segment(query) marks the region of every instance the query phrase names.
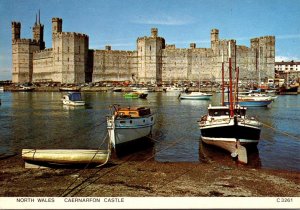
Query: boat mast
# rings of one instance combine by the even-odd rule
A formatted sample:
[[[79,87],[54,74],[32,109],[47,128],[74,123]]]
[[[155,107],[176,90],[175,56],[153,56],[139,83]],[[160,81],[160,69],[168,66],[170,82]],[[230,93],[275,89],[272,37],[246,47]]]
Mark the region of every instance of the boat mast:
[[[236,103],[238,103],[238,97],[239,91],[237,90],[239,90],[238,86],[239,78],[239,67],[237,67],[236,70]]]
[[[259,89],[261,85],[261,81],[260,68],[260,48],[259,46],[258,55],[258,87]]]
[[[224,106],[224,60],[223,49],[222,52],[222,106]]]
[[[229,106],[230,110],[230,117],[233,117],[234,116],[233,105],[233,99],[232,84],[232,70],[231,55],[231,43],[229,40],[229,99],[230,99],[229,103],[230,107]]]

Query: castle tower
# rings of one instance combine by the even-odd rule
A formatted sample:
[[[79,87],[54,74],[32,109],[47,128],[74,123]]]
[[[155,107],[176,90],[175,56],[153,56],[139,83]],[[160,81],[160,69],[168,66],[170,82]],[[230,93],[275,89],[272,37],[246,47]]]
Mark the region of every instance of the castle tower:
[[[12,40],[16,40],[20,39],[21,35],[21,23],[19,22],[12,22]]]
[[[34,40],[39,44],[40,48],[40,50],[46,49],[45,48],[45,43],[43,39],[44,31],[44,25],[40,23],[40,10],[38,16],[36,16],[36,20],[32,30],[33,32],[33,40]]]
[[[60,18],[52,18],[52,35],[58,33],[62,32],[62,19]]]
[[[33,62],[33,52],[34,52],[40,49],[40,48],[36,41],[30,40],[32,39],[21,39],[21,24],[18,22],[12,22],[12,82],[17,83],[19,83],[32,82]]]
[[[212,29],[211,32],[211,48],[215,51],[218,46],[219,38],[219,30],[217,29]]]
[[[158,34],[158,29],[156,28],[152,28],[151,31],[151,36],[152,38],[156,38]]]
[[[265,37],[260,37],[251,39],[251,47],[252,55],[254,66],[253,68],[257,71],[259,71],[260,76],[260,80],[262,81],[266,78],[274,78],[275,58],[275,37],[273,36],[263,36]]]
[[[137,73],[138,71],[137,79],[141,82],[152,82],[161,83],[162,81],[162,51],[165,47],[165,42],[164,38],[160,37],[158,37],[158,32],[157,28],[152,28],[151,31],[151,37],[139,37],[137,40],[137,51],[138,59]],[[155,78],[155,81],[153,81],[153,78]]]

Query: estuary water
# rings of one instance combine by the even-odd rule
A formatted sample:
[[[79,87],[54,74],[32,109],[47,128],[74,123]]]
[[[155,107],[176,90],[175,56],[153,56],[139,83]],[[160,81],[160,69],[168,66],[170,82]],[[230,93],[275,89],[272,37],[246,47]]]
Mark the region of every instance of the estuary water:
[[[103,143],[107,134],[106,127],[106,116],[110,113],[109,106],[113,104],[119,104],[123,106],[149,106],[157,115],[156,123],[152,133],[153,143],[151,147],[136,152],[132,158],[141,159],[151,156],[153,161],[164,162],[197,162],[216,161],[236,164],[231,158],[229,153],[218,148],[203,144],[200,139],[201,134],[198,125],[197,120],[206,113],[208,104],[218,105],[220,101],[220,95],[215,93],[211,101],[195,100],[179,100],[175,94],[150,92],[147,99],[125,99],[122,93],[107,92],[87,93],[81,93],[87,104],[85,107],[71,107],[62,105],[61,99],[64,93],[60,92],[0,92],[2,103],[0,107],[0,159],[13,154],[20,154],[23,148],[34,148],[65,149],[73,148],[94,149],[107,146]],[[261,139],[256,149],[248,153],[249,164],[245,167],[278,169],[300,171],[300,96],[280,96],[267,108],[248,108],[248,115],[257,117],[264,125],[261,134]]]

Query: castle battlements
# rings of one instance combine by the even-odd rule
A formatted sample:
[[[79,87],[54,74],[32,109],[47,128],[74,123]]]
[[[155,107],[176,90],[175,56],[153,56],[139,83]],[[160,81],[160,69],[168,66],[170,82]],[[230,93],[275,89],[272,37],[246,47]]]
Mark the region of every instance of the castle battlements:
[[[51,51],[52,53],[53,49],[54,48],[47,48],[47,49],[35,51],[34,53],[38,53],[49,52]]]
[[[89,36],[85,34],[81,33],[73,32],[60,32],[53,34],[54,37],[58,37],[59,38],[63,36],[70,37],[85,38],[83,39],[89,38]]]
[[[12,40],[12,43],[15,44],[23,44],[34,45],[39,44],[35,41],[37,40],[29,39],[21,38],[23,39],[16,39]]]
[[[96,54],[94,55],[101,54],[124,54],[131,55],[134,51],[117,50],[110,50],[102,49],[104,50],[95,49],[92,51]]]
[[[16,21],[13,21],[12,24],[13,27],[20,27],[21,25],[21,23]]]

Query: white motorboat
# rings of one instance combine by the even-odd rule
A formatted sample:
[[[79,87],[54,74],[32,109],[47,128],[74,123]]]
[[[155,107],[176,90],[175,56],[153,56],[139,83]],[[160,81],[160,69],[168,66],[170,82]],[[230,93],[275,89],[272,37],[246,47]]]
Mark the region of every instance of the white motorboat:
[[[85,105],[85,101],[82,100],[80,92],[71,92],[66,95],[64,95],[62,99],[61,99],[64,105],[81,106]]]
[[[155,114],[151,113],[150,108],[140,107],[128,107],[122,108],[118,105],[113,105],[111,111],[112,111],[111,115],[107,117],[107,127],[110,141],[114,149],[116,150],[118,146],[127,143],[140,139],[147,136],[151,134],[153,125],[155,124]]]
[[[180,99],[184,99],[197,100],[207,100],[211,99],[212,95],[212,94],[205,93],[201,92],[191,92],[187,93],[181,93],[179,96]]]

